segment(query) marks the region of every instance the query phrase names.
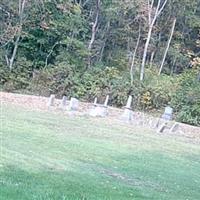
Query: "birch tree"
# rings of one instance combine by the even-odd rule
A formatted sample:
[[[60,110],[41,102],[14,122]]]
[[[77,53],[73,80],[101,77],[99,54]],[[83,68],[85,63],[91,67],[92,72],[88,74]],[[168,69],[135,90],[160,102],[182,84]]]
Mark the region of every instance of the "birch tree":
[[[139,44],[141,36],[141,29],[139,26],[139,32],[137,41],[134,52],[133,53],[131,64],[130,70],[131,84],[132,85],[133,85],[133,81],[134,69],[135,59]]]
[[[169,39],[167,43],[167,46],[165,50],[161,65],[159,71],[159,76],[161,74],[165,61],[167,55],[170,45],[174,32],[175,27],[176,23],[176,17],[173,21],[171,32]]]
[[[89,67],[91,64],[91,51],[93,46],[93,42],[94,43],[97,31],[98,21],[99,21],[100,5],[101,1],[100,0],[96,0],[96,13],[95,20],[96,21],[92,22],[92,32],[91,39],[88,46],[89,54],[90,52],[89,59]]]
[[[155,25],[156,21],[162,12],[168,0],[164,0],[163,4],[162,2],[161,4],[161,0],[158,0],[155,10],[154,12],[154,0],[150,1],[151,0],[148,0],[148,28],[148,32],[146,41],[144,49],[142,61],[140,73],[140,81],[143,81],[144,77],[145,68],[147,53],[149,45],[151,38],[152,33],[154,25]]]
[[[17,29],[16,38],[14,42],[14,47],[10,58],[8,58],[7,54],[6,57],[7,64],[10,70],[12,70],[14,61],[17,53],[18,48],[21,35],[22,31],[22,28],[24,20],[24,13],[25,5],[27,1],[25,0],[19,0],[18,5],[18,12],[19,20],[19,24]]]

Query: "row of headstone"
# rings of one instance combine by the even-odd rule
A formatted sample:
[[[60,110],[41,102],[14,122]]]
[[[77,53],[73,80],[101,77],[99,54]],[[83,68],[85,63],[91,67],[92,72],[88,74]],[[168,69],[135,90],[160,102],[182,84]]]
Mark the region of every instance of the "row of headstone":
[[[64,110],[67,109],[74,111],[77,111],[79,106],[79,100],[75,98],[71,98],[70,101],[68,108],[67,105],[67,97],[65,96],[64,95],[61,101],[61,103],[59,107]],[[50,108],[53,107],[55,104],[55,95],[51,95],[49,98],[47,105],[49,109]]]
[[[107,115],[108,113],[108,109],[109,95],[107,95],[105,100],[104,103],[105,104],[98,104],[97,101],[99,99],[95,98],[93,105],[93,108],[91,109],[90,114],[92,116],[101,116],[103,117]],[[134,120],[132,106],[132,96],[129,96],[125,107],[124,106],[124,111],[121,118],[125,120],[126,121],[130,121]],[[161,117],[161,119],[168,120],[172,120],[173,114],[173,110],[171,107],[167,106],[165,109],[164,113]],[[75,98],[71,98],[70,101],[69,106],[69,110],[78,110],[79,104],[79,100]],[[65,96],[63,96],[60,106],[60,108],[65,109],[67,106],[67,97]],[[55,102],[55,95],[51,95],[48,102],[48,107],[54,106]]]
[[[165,109],[164,113],[161,116],[157,123],[155,128],[156,128],[158,133],[162,133],[166,128],[170,129],[170,132],[175,132],[173,131],[177,129],[178,124],[176,122],[173,126],[169,127],[167,121],[171,121],[173,117],[173,109],[169,106],[168,105]],[[109,95],[107,95],[105,100],[103,104],[99,104],[98,101],[97,96],[94,100],[93,106],[91,110],[90,110],[88,114],[93,117],[106,117],[108,114],[108,109]],[[132,107],[132,103],[133,99],[132,96],[129,96],[127,101],[126,106],[123,107],[124,110],[123,113],[120,118],[124,121],[127,122],[134,122],[135,119],[134,114]],[[61,101],[60,107],[62,110],[77,111],[78,111],[79,105],[79,100],[75,98],[71,98],[68,107],[67,104],[67,97],[65,96],[64,95]],[[51,95],[48,102],[48,106],[49,108],[55,105],[55,95]],[[161,121],[163,120],[162,124],[160,124],[160,120]]]

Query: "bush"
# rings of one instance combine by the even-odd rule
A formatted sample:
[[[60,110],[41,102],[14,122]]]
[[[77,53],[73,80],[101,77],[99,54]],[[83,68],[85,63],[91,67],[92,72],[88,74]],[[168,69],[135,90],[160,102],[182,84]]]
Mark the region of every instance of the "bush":
[[[74,66],[69,65],[65,63],[60,63],[60,64],[49,69],[45,69],[36,73],[33,79],[29,88],[33,91],[31,92],[41,95],[48,96],[52,93],[57,95],[57,97],[61,97],[63,95],[67,95],[69,98],[73,96],[85,101],[93,101],[96,96],[101,104],[104,100],[106,95],[110,95],[110,104],[116,106],[121,107],[125,105],[129,95],[133,95],[133,103],[134,109],[148,110],[162,107],[168,104],[170,98],[167,92],[160,86],[153,88],[148,85],[143,84],[139,81],[135,80],[133,86],[130,85],[129,74],[122,73],[117,69],[113,67],[105,67],[104,69],[96,68],[83,73],[76,71]]]
[[[72,80],[74,75],[73,66],[67,65],[64,63],[60,63],[59,65],[52,67],[49,69],[43,69],[39,71],[35,71],[31,82],[28,88],[32,92],[39,95],[48,96],[51,94],[55,94],[59,97],[60,97],[69,93],[71,88],[73,84],[73,80]]]
[[[172,97],[172,104],[175,109],[177,113],[177,120],[181,122],[188,123],[188,124],[200,126],[200,83],[197,79],[197,72],[193,71],[188,71],[186,72],[180,76],[179,81],[179,87],[176,92]]]
[[[16,62],[12,70],[9,70],[7,66],[0,66],[0,83],[2,86],[3,90],[10,92],[12,92],[18,90],[24,89],[29,85],[31,76],[32,76],[32,67],[30,62],[23,58],[22,58]]]

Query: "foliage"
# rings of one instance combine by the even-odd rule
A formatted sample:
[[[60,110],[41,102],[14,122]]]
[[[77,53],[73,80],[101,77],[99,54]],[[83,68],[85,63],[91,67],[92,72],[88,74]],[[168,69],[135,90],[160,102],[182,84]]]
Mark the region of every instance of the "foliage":
[[[182,122],[194,125],[196,125],[200,126],[200,83],[198,79],[197,78],[197,72],[194,72],[188,71],[186,72],[180,76],[180,80],[179,78],[180,83],[179,87],[174,95],[173,94],[172,100],[172,104],[178,114],[177,115],[177,119]]]
[[[15,65],[19,66],[17,67],[16,67],[11,71],[3,66],[0,65],[0,84],[2,84],[5,91],[9,91],[9,92],[23,89],[27,88],[30,82],[30,78],[32,77],[32,68],[31,63],[24,58],[22,58],[16,62]]]
[[[64,93],[69,97],[73,96],[88,101],[92,101],[96,95],[102,101],[108,93],[111,98],[111,105],[121,106],[125,105],[128,95],[133,95],[134,109],[146,110],[161,109],[173,100],[179,120],[197,124],[184,119],[185,115],[180,114],[181,110],[185,110],[188,104],[184,98],[186,88],[177,77],[187,71],[192,73],[199,69],[200,35],[200,4],[195,0],[183,0],[180,4],[180,0],[168,0],[166,5],[154,24],[147,52],[145,64],[145,80],[141,83],[138,76],[141,70],[141,63],[149,30],[149,17],[153,15],[158,1],[154,1],[152,9],[145,0],[126,1],[122,0],[113,1],[109,0],[105,1],[100,0],[100,10],[96,27],[96,34],[93,38],[93,26],[97,17],[97,0],[91,1],[86,0],[78,1],[61,0],[45,1],[38,0],[30,1],[12,1],[2,0],[0,4],[0,10],[1,14],[0,23],[0,87],[7,91],[28,90],[36,94],[47,95],[54,93],[60,98]],[[169,50],[166,58],[161,77],[158,73],[174,18],[177,22]],[[133,70],[134,83],[130,85],[130,69],[134,57]],[[195,103],[194,111],[186,111],[193,113],[190,118],[195,118],[197,108]],[[92,39],[95,40],[90,51],[88,46]],[[184,106],[178,105],[177,101],[181,101]],[[13,67],[9,66],[13,57]],[[194,95],[200,91],[193,90]],[[21,10],[24,2],[24,11]],[[187,88],[192,88],[195,83]],[[188,77],[185,82],[190,81]]]

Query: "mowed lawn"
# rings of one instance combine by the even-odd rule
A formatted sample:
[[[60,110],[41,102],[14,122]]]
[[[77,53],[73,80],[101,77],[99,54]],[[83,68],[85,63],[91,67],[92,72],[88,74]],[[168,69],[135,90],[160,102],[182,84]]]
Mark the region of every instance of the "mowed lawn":
[[[105,119],[93,119],[85,117],[70,117],[61,113],[57,113],[33,111],[15,106],[7,105],[1,105],[1,121],[0,128],[1,136],[0,173],[0,199],[5,200],[115,200],[200,200],[200,146],[197,144],[193,144],[186,139],[179,137],[163,135],[159,135],[151,131],[128,125],[119,124],[116,122],[112,123]]]

